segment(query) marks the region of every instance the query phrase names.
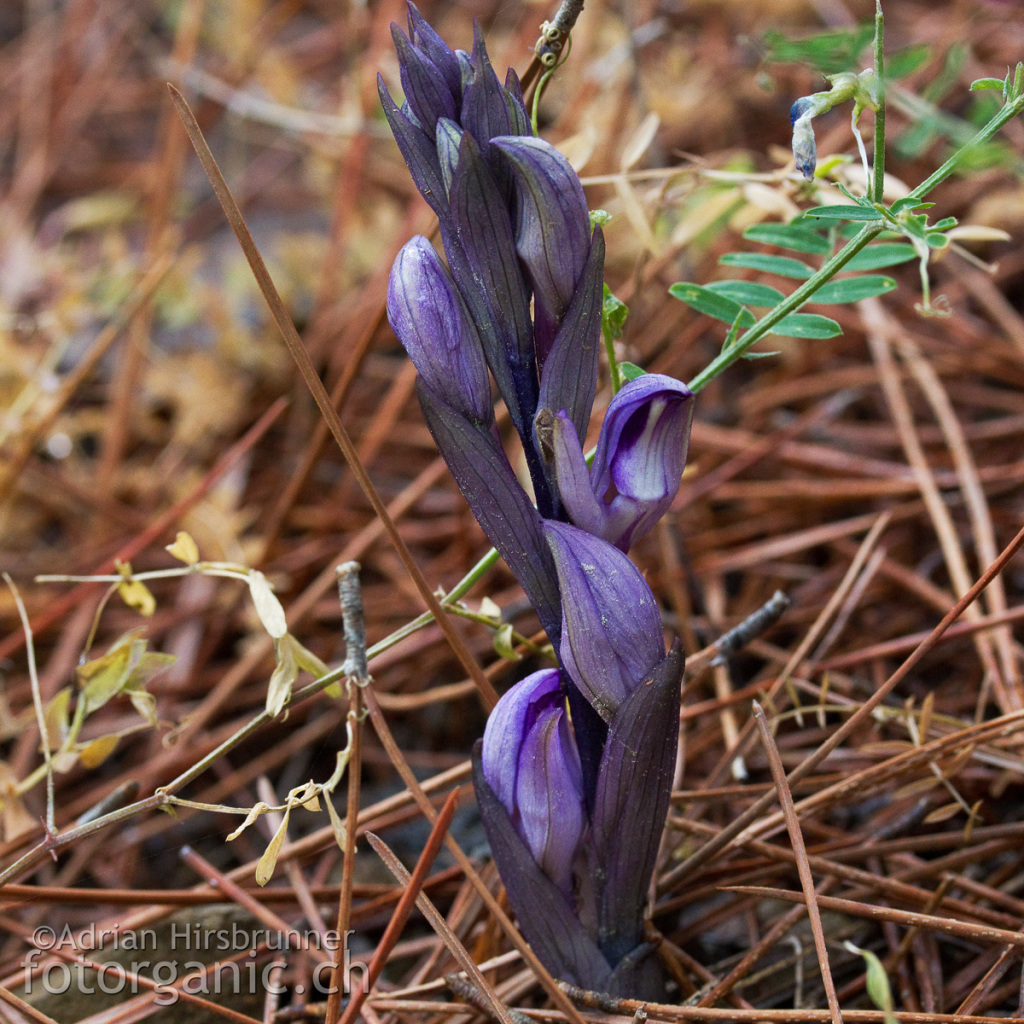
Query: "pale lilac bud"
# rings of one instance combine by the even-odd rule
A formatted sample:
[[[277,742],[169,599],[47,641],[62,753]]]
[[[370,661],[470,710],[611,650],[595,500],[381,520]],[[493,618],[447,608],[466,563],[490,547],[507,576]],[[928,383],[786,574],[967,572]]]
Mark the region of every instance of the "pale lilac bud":
[[[426,238],[417,235],[402,248],[390,274],[387,304],[388,318],[397,336],[409,354],[427,387],[452,407],[478,422],[489,422],[493,414],[489,381],[486,364],[478,335],[457,287],[437,253]]]
[[[564,701],[559,670],[549,669],[536,672],[511,688],[499,701],[488,721],[483,738],[482,763],[484,777],[508,813],[515,829],[544,873],[567,895],[572,891],[572,867],[586,828],[581,766]]]

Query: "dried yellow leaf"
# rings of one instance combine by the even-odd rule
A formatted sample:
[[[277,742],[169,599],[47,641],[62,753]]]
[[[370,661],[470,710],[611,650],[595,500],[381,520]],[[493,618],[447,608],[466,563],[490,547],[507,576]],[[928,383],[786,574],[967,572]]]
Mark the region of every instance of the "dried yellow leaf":
[[[98,738],[86,744],[79,752],[80,761],[85,768],[90,769],[97,767],[116,749],[120,738],[116,735],[106,735]]]
[[[184,531],[179,531],[173,544],[167,546],[166,549],[173,557],[187,565],[195,565],[200,559],[198,547],[191,535]]]

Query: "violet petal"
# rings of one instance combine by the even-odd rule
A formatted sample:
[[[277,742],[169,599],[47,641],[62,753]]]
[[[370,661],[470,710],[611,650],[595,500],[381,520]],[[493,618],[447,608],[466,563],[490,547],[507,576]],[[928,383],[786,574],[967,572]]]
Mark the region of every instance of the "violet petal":
[[[560,704],[564,696],[559,669],[539,670],[518,682],[503,694],[488,718],[483,738],[482,757],[483,769],[491,787],[510,815],[515,815],[516,778],[520,753],[526,735],[535,724],[542,710]]]
[[[437,153],[441,175],[445,188],[446,195],[450,192],[451,184],[458,161],[458,157],[463,131],[454,121],[446,118],[440,118],[437,123],[436,132],[436,139]]]
[[[426,238],[417,235],[401,249],[391,271],[387,300],[387,315],[396,335],[405,347],[426,385],[448,404],[476,422],[489,423],[493,418],[489,376],[477,332],[456,286],[440,257]]]
[[[547,322],[539,333],[546,338],[553,336],[572,299],[591,248],[591,233],[587,203],[578,177],[564,156],[547,141],[534,137],[492,138],[492,146],[501,151],[510,162],[513,170],[517,214],[515,246],[530,274],[535,294],[535,312],[538,320]]]
[[[573,526],[547,521],[543,529],[554,558],[562,599],[562,634],[559,649],[561,661],[578,688],[604,720],[610,722],[616,710],[664,656],[661,618],[654,596],[642,575],[626,555],[608,543]]]
[[[538,406],[556,413],[565,410],[582,440],[586,437],[597,386],[601,330],[601,314],[603,298],[603,270],[605,250],[603,235],[599,227],[594,233],[587,259],[568,308],[565,312],[550,348],[544,351],[538,336],[538,357],[542,369]]]
[[[557,577],[552,557],[544,538],[541,517],[520,485],[499,442],[487,427],[473,423],[418,380],[417,392],[426,421],[438,447],[469,506],[490,541],[499,552],[522,586],[550,637],[558,637],[561,626],[561,618]]]
[[[587,934],[566,897],[541,871],[513,825],[505,809],[489,786],[482,769],[479,744],[474,751],[473,762],[474,788],[493,857],[524,935],[545,965],[557,976],[571,983],[594,991],[607,991],[612,970],[592,938]]]
[[[525,735],[517,766],[516,801],[521,834],[544,873],[568,896],[572,891],[573,867],[586,827],[583,798],[581,766],[564,704],[545,708]]]
[[[600,769],[592,819],[592,847],[602,859],[603,885],[599,895],[600,947],[611,963],[616,963],[642,941],[644,909],[667,813],[677,749],[681,683],[684,660],[677,641],[644,681],[618,708],[611,722]]]
[[[455,100],[442,72],[418,49],[408,39],[397,25],[391,24],[392,35],[398,56],[403,91],[412,111],[424,130],[433,133],[438,117],[458,118],[458,110]]]
[[[612,400],[604,418],[591,472],[592,485],[598,501],[606,507],[608,521],[601,535],[624,550],[649,531],[669,508],[677,493],[686,459],[693,414],[693,394],[683,383],[665,375],[645,374],[624,386]]]

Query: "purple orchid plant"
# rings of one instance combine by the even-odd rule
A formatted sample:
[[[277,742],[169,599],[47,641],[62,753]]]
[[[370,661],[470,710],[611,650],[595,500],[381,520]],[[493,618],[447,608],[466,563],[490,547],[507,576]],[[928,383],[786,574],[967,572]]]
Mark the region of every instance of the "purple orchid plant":
[[[582,450],[597,390],[605,243],[599,228],[592,228],[582,185],[563,155],[534,134],[515,72],[498,81],[478,30],[472,53],[450,50],[410,2],[408,35],[393,26],[406,102],[398,107],[380,78],[381,103],[416,185],[438,217],[447,266],[426,238],[413,238],[401,251],[391,273],[387,305],[390,324],[418,368],[417,394],[431,433],[478,522],[523,587],[556,651],[559,667],[539,671],[511,687],[495,708],[474,754],[474,785],[493,855],[524,933],[551,972],[588,989],[648,999],[664,995],[664,975],[644,930],[646,904],[668,806],[675,761],[683,659],[677,640],[666,653],[660,612],[649,585],[625,552],[666,513],[678,489],[687,452],[694,397],[680,381],[651,373],[626,384],[610,402],[590,468]],[[495,426],[491,377],[522,442],[535,498],[518,483]]]

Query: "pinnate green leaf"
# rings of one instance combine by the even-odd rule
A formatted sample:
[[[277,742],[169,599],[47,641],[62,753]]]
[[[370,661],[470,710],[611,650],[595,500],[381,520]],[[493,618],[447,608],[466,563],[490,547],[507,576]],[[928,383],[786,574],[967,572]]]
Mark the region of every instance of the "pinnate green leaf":
[[[679,282],[670,286],[669,291],[671,295],[703,314],[732,325],[740,317],[740,327],[751,327],[755,321],[753,314],[743,308],[741,304],[725,296],[698,285],[685,282]]]
[[[769,286],[754,282],[731,280],[712,282],[707,285],[707,289],[745,306],[760,307],[772,307],[783,301],[785,297],[782,292]]]
[[[746,229],[743,234],[744,238],[765,244],[777,246],[811,254],[826,255],[831,252],[831,246],[827,239],[817,232],[806,227],[792,224],[757,224]]]
[[[869,246],[854,256],[845,266],[844,270],[874,270],[907,262],[915,258],[916,254],[913,246],[905,243],[881,243],[876,245]]]
[[[779,256],[755,253],[727,253],[721,257],[719,262],[724,265],[737,266],[795,279],[803,280],[813,276],[814,269],[804,262],[792,258]]]
[[[853,302],[887,293],[895,289],[897,285],[894,279],[880,275],[866,275],[830,281],[821,287],[809,301],[819,304],[828,303],[832,304]]]
[[[813,218],[829,220],[860,221],[870,221],[877,220],[881,217],[876,210],[858,205],[830,205],[813,208],[806,211],[805,216]]]
[[[785,317],[771,329],[771,333],[782,336],[806,339],[826,339],[842,334],[842,330],[839,324],[830,318],[815,314],[796,313]]]

